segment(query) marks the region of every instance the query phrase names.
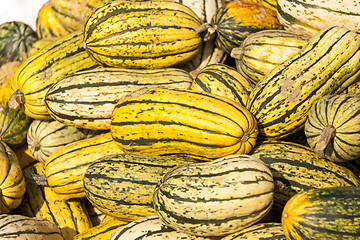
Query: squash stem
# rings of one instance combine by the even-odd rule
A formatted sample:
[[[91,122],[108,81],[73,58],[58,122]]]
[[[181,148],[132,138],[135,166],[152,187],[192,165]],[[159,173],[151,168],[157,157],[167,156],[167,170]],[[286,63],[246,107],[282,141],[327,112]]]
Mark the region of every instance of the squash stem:
[[[20,92],[19,88],[18,90],[11,94],[8,102],[8,106],[13,109],[15,109],[19,107],[25,103],[24,98],[24,94]]]
[[[328,125],[325,126],[322,131],[318,142],[315,145],[315,149],[318,150],[323,151],[327,146],[331,140],[332,139],[335,137],[336,130],[334,126],[328,124]]]
[[[203,39],[204,42],[206,42],[211,40],[215,37],[216,33],[216,26],[212,27],[209,23],[205,23],[199,26],[195,29],[196,33],[200,34],[198,35],[203,35],[202,39]]]

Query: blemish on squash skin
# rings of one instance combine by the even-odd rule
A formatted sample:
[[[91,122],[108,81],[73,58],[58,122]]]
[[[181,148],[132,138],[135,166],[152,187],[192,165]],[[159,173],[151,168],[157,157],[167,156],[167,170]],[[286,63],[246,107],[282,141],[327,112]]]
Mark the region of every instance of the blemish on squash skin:
[[[292,86],[295,84],[295,81],[293,80],[285,74],[283,75],[285,79],[283,82],[283,84],[281,87],[281,94],[290,102],[294,102],[301,94],[301,84],[299,84],[295,87]],[[299,72],[295,78],[299,77],[301,74],[301,72]],[[290,89],[293,88],[293,90]]]

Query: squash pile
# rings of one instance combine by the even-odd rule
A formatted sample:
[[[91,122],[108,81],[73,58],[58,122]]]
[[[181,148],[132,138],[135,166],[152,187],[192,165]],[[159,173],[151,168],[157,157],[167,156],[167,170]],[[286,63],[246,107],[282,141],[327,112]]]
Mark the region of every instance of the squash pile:
[[[159,239],[227,240],[250,239],[360,239],[360,7],[356,1],[327,1],[326,6],[319,0],[293,2],[289,0],[267,1],[257,0],[199,1],[153,0],[149,1],[107,0],[50,0],[39,9],[35,31],[23,23],[14,21],[0,24],[0,239],[112,240]]]

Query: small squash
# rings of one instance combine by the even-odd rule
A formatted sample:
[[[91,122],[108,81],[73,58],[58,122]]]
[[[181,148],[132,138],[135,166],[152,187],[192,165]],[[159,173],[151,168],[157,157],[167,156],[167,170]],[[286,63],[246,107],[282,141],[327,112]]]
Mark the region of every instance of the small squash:
[[[5,22],[0,25],[0,65],[5,64],[3,63],[14,61],[18,61],[23,62],[28,56],[29,51],[32,45],[38,38],[36,32],[28,25],[22,22],[16,21],[11,21],[9,22]]]
[[[309,111],[309,114],[304,128],[307,141],[310,147],[320,156],[335,162],[342,162],[350,160],[354,160],[360,157],[360,95],[356,94],[332,94],[323,97],[313,104]]]

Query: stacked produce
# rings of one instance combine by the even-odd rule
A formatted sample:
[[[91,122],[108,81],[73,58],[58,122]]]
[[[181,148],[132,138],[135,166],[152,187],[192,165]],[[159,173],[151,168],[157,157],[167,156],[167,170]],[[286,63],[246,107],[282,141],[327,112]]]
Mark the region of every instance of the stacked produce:
[[[20,22],[10,22],[0,25],[0,233],[3,239],[62,239],[66,240],[115,239],[182,239],[205,240],[269,239],[360,239],[360,17],[360,7],[356,1],[327,1],[326,8],[321,1],[296,1],[230,0],[226,1],[170,0],[137,1],[119,0],[50,0],[39,9],[35,30]]]

